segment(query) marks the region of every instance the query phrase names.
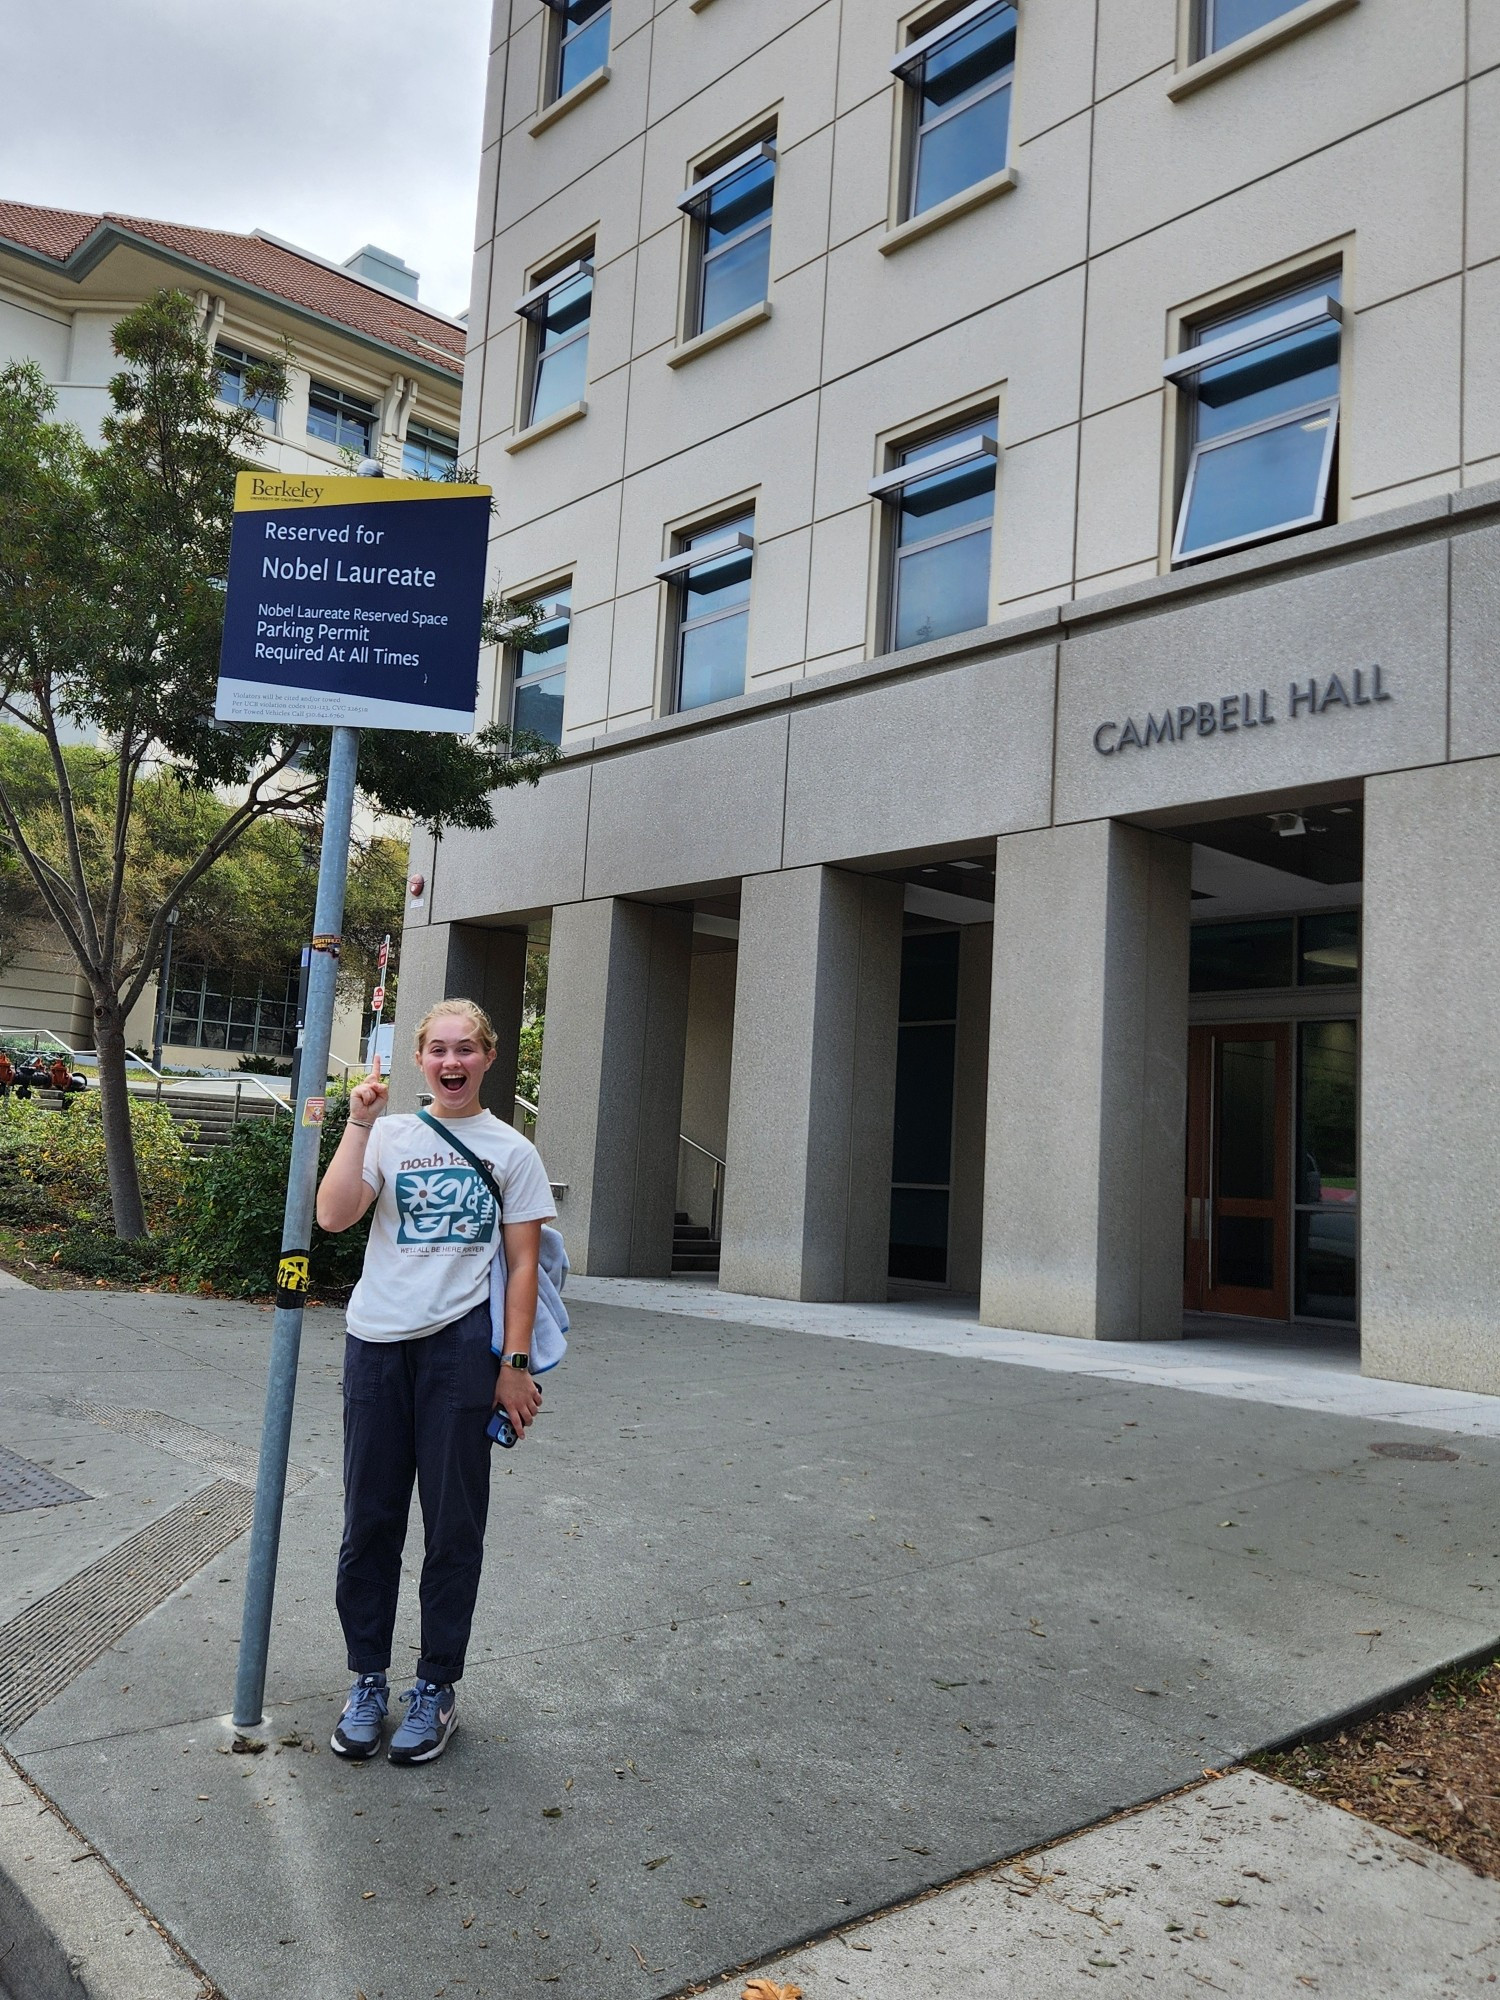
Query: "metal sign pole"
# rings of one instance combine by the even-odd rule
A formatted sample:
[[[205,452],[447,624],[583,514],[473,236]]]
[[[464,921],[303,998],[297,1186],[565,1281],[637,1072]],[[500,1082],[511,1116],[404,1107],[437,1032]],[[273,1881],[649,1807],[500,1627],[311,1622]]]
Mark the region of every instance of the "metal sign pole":
[[[360,731],[336,726],[332,732],[303,1048],[283,1230],[266,1401],[258,1469],[233,1716],[237,1728],[259,1727],[262,1723],[266,1669],[318,1171],[319,1148],[346,889]]]

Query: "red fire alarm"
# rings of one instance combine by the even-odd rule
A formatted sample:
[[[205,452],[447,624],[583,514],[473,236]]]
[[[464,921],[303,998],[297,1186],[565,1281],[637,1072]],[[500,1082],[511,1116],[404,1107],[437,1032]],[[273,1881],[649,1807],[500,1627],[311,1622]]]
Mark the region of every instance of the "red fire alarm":
[[[409,879],[408,887],[411,898],[415,901],[420,901],[424,894],[426,885],[425,878],[422,874],[413,874]]]

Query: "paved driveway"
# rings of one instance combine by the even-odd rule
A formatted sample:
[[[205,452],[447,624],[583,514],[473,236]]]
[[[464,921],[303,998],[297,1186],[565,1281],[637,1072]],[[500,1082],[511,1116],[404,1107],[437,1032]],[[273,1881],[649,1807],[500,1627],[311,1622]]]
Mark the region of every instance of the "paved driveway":
[[[662,1995],[1170,1788],[1497,1638],[1500,1540],[1491,1442],[1040,1369],[579,1302],[572,1359],[550,1383],[538,1436],[498,1465],[488,1564],[455,1745],[429,1770],[339,1765],[325,1743],[346,1680],[330,1596],[338,1523],[338,1314],[309,1314],[292,1456],[308,1478],[288,1503],[264,1756],[226,1754],[246,1537],[228,1541],[259,1422],[270,1317],[256,1310],[147,1296],[0,1295],[1,1443],[95,1497],[5,1516],[5,1616],[27,1620],[33,1647],[67,1649],[39,1599],[157,1517],[173,1517],[141,1559],[172,1591],[89,1666],[54,1662],[57,1688],[14,1733],[10,1747],[234,2000],[409,2000],[424,1994]],[[176,1589],[198,1532],[225,1547]],[[1459,1456],[1412,1462],[1370,1450],[1403,1441]],[[415,1627],[406,1605],[393,1677],[415,1660]]]

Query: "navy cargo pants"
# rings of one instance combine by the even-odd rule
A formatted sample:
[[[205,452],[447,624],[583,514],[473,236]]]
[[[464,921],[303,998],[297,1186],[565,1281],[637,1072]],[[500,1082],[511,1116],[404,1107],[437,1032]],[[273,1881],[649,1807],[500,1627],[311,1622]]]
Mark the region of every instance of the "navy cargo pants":
[[[356,1675],[385,1671],[390,1664],[403,1551],[414,1479],[419,1493],[426,1542],[420,1582],[421,1645],[417,1676],[442,1686],[461,1678],[481,1571],[489,1495],[492,1444],[486,1433],[499,1365],[491,1349],[490,1312],[487,1302],[431,1335],[384,1343],[347,1336],[344,1368],[344,1529],[337,1570],[336,1603],[348,1650],[348,1666]]]

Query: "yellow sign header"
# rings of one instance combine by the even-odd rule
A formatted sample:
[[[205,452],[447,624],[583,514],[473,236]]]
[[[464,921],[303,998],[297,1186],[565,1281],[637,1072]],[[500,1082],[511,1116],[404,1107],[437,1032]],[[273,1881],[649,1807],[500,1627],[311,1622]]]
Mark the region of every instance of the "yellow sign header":
[[[435,481],[250,471],[242,471],[236,476],[235,513],[262,511],[464,498],[492,498],[491,487]]]

